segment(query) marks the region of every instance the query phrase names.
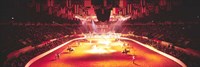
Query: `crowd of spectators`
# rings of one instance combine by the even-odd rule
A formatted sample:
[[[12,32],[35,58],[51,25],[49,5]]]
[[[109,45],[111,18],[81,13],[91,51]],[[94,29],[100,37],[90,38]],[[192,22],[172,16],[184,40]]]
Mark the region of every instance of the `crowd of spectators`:
[[[42,47],[37,47],[37,45],[34,49],[34,50],[27,52],[23,54],[19,54],[21,55],[15,58],[13,58],[4,62],[4,66],[2,67],[24,67],[27,62],[36,56],[41,54],[53,48],[54,48],[59,45],[69,40],[75,38],[73,37],[67,36],[69,37],[63,37],[58,39],[58,40],[48,43],[44,44],[46,45]]]
[[[167,23],[157,24],[150,22],[152,23],[139,24],[125,25],[124,24],[122,28],[127,28],[123,31],[127,33],[128,32],[140,36],[145,36],[151,39],[151,40],[144,39],[139,37],[131,37],[143,43],[145,43],[158,49],[169,54],[178,58],[185,62],[188,66],[197,66],[198,63],[196,57],[191,57],[191,55],[188,55],[181,51],[173,48],[173,46],[178,46],[186,48],[193,47],[199,48],[195,46],[197,45],[198,47],[198,42],[199,38],[197,37],[199,33],[197,32],[199,28],[198,24],[175,24]],[[2,30],[1,36],[2,44],[6,44],[1,47],[1,54],[2,52],[1,59],[4,54],[4,60],[6,60],[6,55],[11,52],[15,50],[17,50],[30,45],[34,47],[43,42],[55,38],[64,37],[62,36],[68,35],[75,34],[74,31],[77,34],[81,34],[81,30],[77,28],[81,27],[79,26],[72,26],[74,25],[67,26],[64,24],[60,24],[52,23],[54,24],[32,23],[15,23],[17,24],[5,25],[1,25],[1,32]],[[24,65],[26,63],[32,58],[48,50],[57,46],[67,40],[68,40],[68,38],[64,38],[53,42],[41,48],[35,48],[35,50],[20,55],[19,58],[15,58],[9,61],[4,65],[7,67],[20,67]],[[172,46],[163,46],[156,42],[152,41],[153,40],[157,40],[166,41],[172,43]],[[12,46],[12,48],[9,47]]]
[[[152,23],[144,23],[128,25],[124,25],[126,26],[126,31],[125,29],[124,33],[129,32],[133,33],[133,34],[141,36],[145,36],[149,38],[165,41],[172,43],[177,46],[185,48],[187,48],[187,47],[199,50],[200,47],[197,45],[200,43],[198,43],[200,39],[199,40],[199,35],[200,33],[198,32],[197,32],[200,26],[198,25],[200,24],[170,24],[174,22],[172,22],[168,24],[169,23],[158,24],[154,23],[150,22]]]
[[[171,55],[179,59],[185,63],[188,67],[198,67],[200,63],[200,61],[199,63],[200,57],[192,55],[193,54],[189,54],[183,51],[184,50],[176,49],[174,45],[170,43],[168,46],[165,46],[160,43],[161,42],[156,42],[156,41],[152,39],[144,38],[141,36],[128,36],[128,37],[136,40],[145,44],[153,47],[161,51]]]
[[[23,48],[29,46],[35,47],[36,46],[42,43],[50,40],[51,39],[62,37],[66,35],[79,34],[81,33],[79,29],[78,28],[77,30],[78,26],[70,26],[52,23],[51,24],[45,23],[13,23],[9,24],[1,24],[0,31],[1,29],[1,36],[0,34],[1,40],[1,44],[0,51],[1,55],[0,57],[1,59],[2,57],[1,62],[3,62],[7,59],[7,55],[12,52]],[[13,60],[16,61],[18,60]]]
[[[48,25],[40,25],[34,24],[36,25],[6,25],[1,28],[2,30],[1,29],[2,33],[1,36],[4,43],[2,43],[7,45],[5,46],[13,46],[13,49],[16,43],[17,46],[15,47],[19,47],[16,49],[18,49],[25,46],[32,45],[32,46],[37,45],[44,41],[46,41],[50,39],[61,37],[65,35],[69,35],[74,33],[74,31],[73,29],[75,28],[71,26],[63,26],[47,24]],[[75,31],[79,31],[77,30],[75,30]],[[2,48],[6,49],[3,47],[2,47]]]
[[[175,46],[187,49],[187,48],[191,48],[191,49],[199,51],[199,41],[200,39],[198,29],[200,28],[199,21],[189,22],[182,21],[178,22],[173,22],[169,21],[163,22],[158,22],[153,21],[149,22],[144,22],[146,23],[138,22],[132,23],[128,22],[123,25],[124,31],[123,29],[122,33],[127,33],[137,35],[140,37],[131,36],[130,38],[132,38],[141,42],[145,44],[147,44],[161,51],[171,55],[179,59],[185,63],[188,67],[198,67],[200,63],[200,61],[199,63],[200,57],[195,56],[190,53],[187,53],[182,50],[176,49]],[[165,41],[170,43],[170,46],[165,46],[161,45],[160,41]],[[148,39],[141,37],[143,36],[148,37]]]

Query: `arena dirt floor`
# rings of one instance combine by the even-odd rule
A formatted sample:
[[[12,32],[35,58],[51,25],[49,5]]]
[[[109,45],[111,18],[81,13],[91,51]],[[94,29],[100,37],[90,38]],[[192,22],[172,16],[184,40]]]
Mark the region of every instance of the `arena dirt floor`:
[[[137,43],[130,41],[115,41],[110,43],[110,42],[103,41],[102,43],[100,42],[85,40],[81,40],[77,41],[74,41],[66,45],[36,61],[32,64],[31,63],[30,67],[181,67],[180,65],[173,61],[157,53],[142,46],[137,44]],[[123,53],[121,52],[126,49],[131,52]],[[72,48],[72,51],[70,51],[66,48]],[[59,56],[56,55],[59,54]]]

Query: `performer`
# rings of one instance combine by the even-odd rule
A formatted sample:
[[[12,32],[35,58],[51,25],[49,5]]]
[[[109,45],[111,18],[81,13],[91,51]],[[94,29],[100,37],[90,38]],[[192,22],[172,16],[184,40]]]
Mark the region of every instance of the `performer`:
[[[60,55],[61,54],[57,53],[55,55],[55,59],[59,59]]]
[[[66,49],[70,52],[74,51],[74,49],[70,47],[69,47]]]
[[[128,54],[126,53],[130,52],[130,50],[125,48],[122,52],[123,53]]]
[[[134,65],[136,63],[134,62],[135,60],[135,56],[133,54],[132,59]]]

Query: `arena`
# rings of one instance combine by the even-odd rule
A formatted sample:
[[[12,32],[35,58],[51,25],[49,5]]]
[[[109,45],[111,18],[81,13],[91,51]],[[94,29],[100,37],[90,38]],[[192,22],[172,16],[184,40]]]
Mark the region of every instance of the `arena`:
[[[129,67],[138,66],[147,67],[151,66],[156,67],[166,67],[164,66],[171,67],[182,67],[177,63],[183,64],[182,66],[185,66],[181,61],[176,61],[176,59],[170,60],[173,58],[170,58],[170,59],[140,45],[131,40],[127,39],[119,38],[117,40],[114,38],[108,38],[104,39],[105,36],[101,36],[101,38],[95,36],[88,38],[75,39],[77,40],[68,43],[57,50],[54,51],[49,54],[45,54],[45,53],[41,55],[36,57],[30,61],[29,62],[26,67],[66,67],[64,66],[71,67],[95,67],[93,66],[102,67],[124,67],[122,66]],[[73,49],[71,52],[68,48]],[[37,60],[34,59],[40,58],[42,58]],[[56,56],[56,54],[59,54],[59,56]],[[46,55],[42,57],[41,57],[42,55]]]
[[[199,5],[198,1],[194,0],[189,1],[183,0],[26,0],[22,1],[4,0],[1,2],[2,8],[0,23],[0,32],[1,30],[0,39],[1,37],[0,48],[1,56],[0,54],[1,67],[199,67],[200,61],[200,39],[199,34],[200,20]]]

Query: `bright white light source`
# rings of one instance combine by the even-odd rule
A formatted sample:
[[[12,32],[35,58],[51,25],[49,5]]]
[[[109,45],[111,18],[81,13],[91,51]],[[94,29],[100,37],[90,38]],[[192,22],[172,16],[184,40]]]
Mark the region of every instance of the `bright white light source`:
[[[91,53],[95,53],[93,54],[97,53],[99,54],[103,53],[107,53],[116,52],[116,50],[112,50],[107,48],[99,47],[98,48],[95,44],[93,47],[92,45],[92,49],[85,52]]]
[[[15,17],[11,17],[12,21],[14,18]]]

